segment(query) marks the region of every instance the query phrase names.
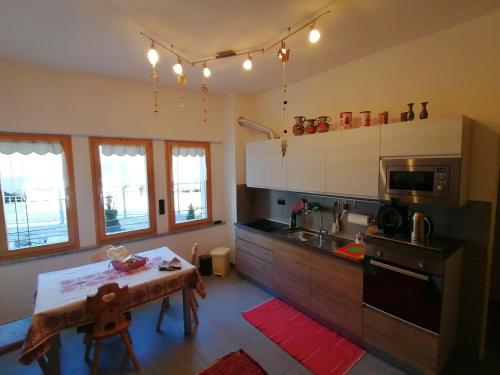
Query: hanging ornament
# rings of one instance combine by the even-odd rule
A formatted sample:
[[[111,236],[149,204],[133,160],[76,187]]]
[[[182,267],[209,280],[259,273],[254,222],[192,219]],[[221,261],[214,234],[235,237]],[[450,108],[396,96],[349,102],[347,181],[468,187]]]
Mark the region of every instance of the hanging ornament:
[[[182,74],[177,75],[176,80],[179,87],[180,93],[179,97],[180,105],[181,108],[184,108],[184,87],[185,87],[187,83],[187,79],[185,74],[181,73]]]
[[[151,79],[152,79],[154,83],[153,94],[153,104],[154,112],[157,113],[159,112],[158,97],[158,75],[155,69],[153,69],[153,71],[151,75]]]
[[[207,104],[208,86],[207,82],[205,81],[204,81],[201,86],[201,88],[203,96],[203,122],[207,122],[208,113]]]

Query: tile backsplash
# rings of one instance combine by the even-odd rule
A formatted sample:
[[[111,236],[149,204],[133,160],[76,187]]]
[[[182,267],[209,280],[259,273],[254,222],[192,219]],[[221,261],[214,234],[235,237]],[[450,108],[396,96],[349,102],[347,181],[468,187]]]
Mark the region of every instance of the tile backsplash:
[[[381,202],[377,200],[371,200],[301,193],[269,189],[248,188],[241,184],[238,188],[238,222],[244,222],[259,218],[263,218],[289,224],[293,204],[299,197],[310,203],[318,203],[322,206],[323,222],[323,228],[330,233],[334,219],[333,210],[335,202],[348,204],[349,208],[348,212],[371,216],[376,219],[378,208]],[[468,240],[480,247],[487,245],[491,204],[482,202],[470,202],[462,208],[451,208],[434,206],[414,205],[409,205],[410,211],[422,211],[431,217],[434,225],[434,233],[452,238]],[[316,230],[320,229],[320,212],[311,212],[307,215],[297,215],[297,226]],[[366,233],[367,226],[348,223],[346,214],[342,223],[341,235],[351,238],[358,232]]]

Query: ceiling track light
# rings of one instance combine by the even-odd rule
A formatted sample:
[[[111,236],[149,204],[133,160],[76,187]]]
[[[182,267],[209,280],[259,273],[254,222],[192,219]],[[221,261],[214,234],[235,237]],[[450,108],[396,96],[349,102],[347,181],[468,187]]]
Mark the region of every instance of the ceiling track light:
[[[183,74],[183,69],[181,59],[178,57],[177,63],[173,66],[173,70],[175,73],[175,74],[179,76]]]
[[[211,71],[207,66],[206,61],[203,65],[203,75],[205,78],[209,78],[211,75]]]
[[[243,68],[248,71],[250,71],[251,70],[253,66],[252,62],[252,58],[250,54],[249,53],[247,58],[243,63]]]
[[[155,68],[156,65],[159,60],[159,56],[157,51],[155,48],[155,44],[153,40],[152,39],[150,48],[147,53],[147,57],[149,61],[153,68]]]
[[[310,43],[314,43],[313,44],[317,43],[320,39],[321,35],[318,29],[316,29],[315,24],[316,23],[312,23],[310,27],[309,38]]]

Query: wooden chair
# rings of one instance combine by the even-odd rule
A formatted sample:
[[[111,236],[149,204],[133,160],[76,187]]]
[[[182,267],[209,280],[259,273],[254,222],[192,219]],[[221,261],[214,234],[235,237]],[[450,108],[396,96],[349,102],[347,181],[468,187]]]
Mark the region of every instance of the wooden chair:
[[[167,297],[162,300],[162,302],[157,322],[156,331],[160,332],[162,321],[166,310],[169,306],[169,298]],[[199,324],[198,314],[197,313],[198,303],[194,292],[191,289],[190,298],[190,306],[193,317],[196,324]],[[191,264],[196,266],[198,258],[198,243],[194,243],[194,244],[191,250]]]
[[[133,350],[131,340],[128,329],[131,323],[131,316],[129,312],[124,313],[123,308],[127,305],[129,296],[128,290],[128,286],[121,288],[115,283],[100,286],[96,295],[87,297],[87,310],[91,315],[95,317],[95,322],[87,327],[84,340],[86,345],[85,356],[85,360],[89,362],[89,355],[93,341],[95,342],[93,362],[92,365],[92,374],[97,374],[101,345],[101,340],[120,334],[136,371],[140,371],[140,366],[137,358]]]

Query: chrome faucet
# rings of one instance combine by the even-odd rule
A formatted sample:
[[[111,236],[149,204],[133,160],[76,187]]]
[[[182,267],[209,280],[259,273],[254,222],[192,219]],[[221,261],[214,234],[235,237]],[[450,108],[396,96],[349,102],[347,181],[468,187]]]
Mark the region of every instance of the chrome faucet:
[[[328,232],[327,230],[323,228],[323,212],[324,211],[320,210],[320,220],[319,237],[319,247],[322,247],[323,243],[323,236],[327,234]]]

